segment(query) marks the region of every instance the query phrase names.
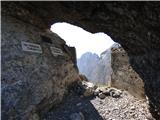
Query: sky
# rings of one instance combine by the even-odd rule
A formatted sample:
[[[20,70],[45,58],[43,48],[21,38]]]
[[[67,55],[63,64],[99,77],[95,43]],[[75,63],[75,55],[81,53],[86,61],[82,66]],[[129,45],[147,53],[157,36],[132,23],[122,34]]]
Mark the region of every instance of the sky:
[[[114,41],[107,35],[103,33],[97,33],[93,34],[89,32],[88,32],[81,28],[64,22],[60,23],[56,23],[51,26],[51,31],[58,34],[61,38],[65,40],[67,45],[70,46],[74,46],[76,49],[77,54],[77,58],[80,58],[82,54],[86,53],[87,52],[95,53],[99,55],[99,57],[101,53],[110,47],[114,44]]]

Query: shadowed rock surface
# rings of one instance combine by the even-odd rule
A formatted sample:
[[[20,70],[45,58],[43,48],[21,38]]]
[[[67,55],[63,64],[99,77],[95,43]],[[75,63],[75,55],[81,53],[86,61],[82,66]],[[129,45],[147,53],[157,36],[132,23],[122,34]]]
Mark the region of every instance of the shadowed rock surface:
[[[101,91],[103,96],[94,96],[86,97],[80,96],[74,93],[70,94],[60,105],[43,116],[43,120],[73,120],[72,118],[74,117],[74,120],[145,120],[155,120],[149,111],[147,101],[145,100],[139,100],[134,97],[127,92],[126,91],[122,91],[119,97],[115,97],[113,93],[113,90],[117,91],[121,91],[114,88],[106,88],[110,90],[110,95],[105,95],[103,94],[104,90]],[[99,88],[97,89],[101,89],[103,88]]]
[[[2,102],[1,100],[2,106],[2,119],[5,120],[13,119],[20,120],[25,120],[34,119],[34,117],[39,118],[38,116],[44,113],[49,110],[53,106],[59,103],[68,92],[66,88],[78,78],[78,71],[74,63],[73,58],[77,58],[71,53],[74,53],[74,48],[73,50],[65,45],[65,41],[64,41],[54,33],[47,31],[45,32],[34,26],[21,21],[14,18],[13,17],[3,16],[1,20],[2,20],[2,40],[1,45],[2,65],[1,82]],[[22,50],[22,41],[39,44],[42,48],[42,53],[36,53]],[[56,47],[63,51],[63,55],[56,56],[51,53],[50,47]],[[42,37],[42,35],[48,37],[52,43],[46,42]],[[68,47],[69,51],[65,51]]]
[[[121,44],[122,46],[128,54],[131,65],[136,72],[137,72],[144,82],[145,92],[149,99],[150,104],[152,113],[158,118],[160,117],[160,55],[160,33],[159,35],[160,27],[160,2],[98,2],[44,2],[2,2],[2,15],[11,16],[24,22],[31,25],[36,26],[42,30],[50,29],[50,25],[56,22],[67,22],[81,27],[93,33],[98,32],[104,32],[108,34],[113,40]],[[4,48],[2,46],[2,55],[4,54],[3,51]],[[2,25],[2,34],[4,29]],[[2,65],[2,72],[3,70],[4,67]],[[9,94],[10,96],[14,94]],[[3,97],[3,90],[2,95]],[[2,23],[3,26],[3,20]],[[7,38],[10,39],[10,37]],[[2,43],[3,46],[3,40]]]
[[[117,47],[113,47],[111,50],[111,57],[112,73],[111,82],[111,86],[121,89],[127,90],[129,92],[133,95],[141,99],[144,99],[145,97],[144,89],[144,85],[143,81],[139,76],[134,70],[131,65],[130,65],[128,56],[124,49],[121,47],[115,48]]]

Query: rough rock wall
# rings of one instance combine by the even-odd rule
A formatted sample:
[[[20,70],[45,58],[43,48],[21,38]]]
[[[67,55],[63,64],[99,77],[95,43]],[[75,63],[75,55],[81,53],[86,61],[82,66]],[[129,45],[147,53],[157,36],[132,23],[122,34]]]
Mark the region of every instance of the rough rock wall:
[[[133,95],[136,97],[141,98],[139,99],[144,99],[145,97],[144,89],[144,85],[143,81],[132,67],[129,62],[129,58],[125,50],[121,47],[119,48],[112,48],[111,53],[111,57],[112,73],[111,86],[121,89],[127,90],[128,91]]]
[[[91,32],[104,32],[110,36],[113,40],[121,44],[128,54],[130,59],[131,66],[139,75],[143,79],[145,86],[145,92],[149,99],[152,108],[153,108],[152,112],[155,113],[155,117],[160,118],[160,56],[160,33],[159,35],[160,27],[160,2],[157,1],[155,2],[148,1],[144,2],[109,2],[105,1],[93,2],[78,2],[74,1],[70,2],[52,2],[54,1],[46,2],[31,2],[2,2],[2,12],[7,9],[10,9],[7,13],[20,19],[30,24],[34,24],[38,27],[45,29],[50,27],[50,25],[56,22],[67,22],[81,27]],[[42,20],[36,20],[40,18]]]
[[[129,55],[131,66],[132,64],[132,67],[139,75],[143,80],[144,82],[145,93],[147,96],[149,100],[151,112],[152,112],[154,117],[158,120],[160,117],[160,52],[158,49],[157,51],[153,50],[149,50],[148,53],[136,55]],[[159,46],[159,44],[156,45]]]
[[[33,25],[29,24],[10,16],[3,14],[1,22],[2,22],[2,35],[1,48],[2,62],[1,60],[2,66],[1,78],[2,106],[2,119],[5,120],[13,119],[18,120],[38,120],[40,115],[48,110],[63,99],[64,95],[67,94],[67,86],[69,85],[77,79],[78,73],[77,69],[73,66],[77,66],[73,62],[73,58],[77,58],[69,54],[64,50],[65,42],[61,39],[55,34],[49,31],[44,31]],[[22,48],[22,41],[24,42],[35,43],[40,45],[42,49],[42,53],[37,53],[29,51],[24,51]],[[64,55],[55,56],[51,51],[50,47],[55,47],[61,49]]]

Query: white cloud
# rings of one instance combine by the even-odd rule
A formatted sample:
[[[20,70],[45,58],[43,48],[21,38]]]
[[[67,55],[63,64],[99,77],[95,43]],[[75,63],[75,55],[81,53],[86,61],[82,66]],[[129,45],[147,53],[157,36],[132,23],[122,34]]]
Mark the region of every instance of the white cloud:
[[[93,34],[86,31],[79,27],[66,23],[62,22],[64,23],[58,23],[54,24],[51,26],[51,30],[56,33],[63,39],[66,41],[67,45],[71,46],[75,46],[76,48],[77,54],[77,58],[80,58],[82,54],[84,54],[86,52],[90,52],[95,53],[99,55],[108,48],[115,43],[114,42],[108,35],[107,35],[103,33],[99,33]]]

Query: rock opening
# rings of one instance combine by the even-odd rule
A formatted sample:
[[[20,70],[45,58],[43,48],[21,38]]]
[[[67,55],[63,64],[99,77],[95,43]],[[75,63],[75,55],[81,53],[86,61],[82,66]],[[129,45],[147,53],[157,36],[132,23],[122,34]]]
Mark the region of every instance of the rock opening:
[[[100,2],[77,2],[73,1],[69,2],[54,2],[50,1],[46,2],[19,2],[2,2],[1,4],[2,13],[1,14],[1,26],[2,32],[1,53],[2,73],[1,71],[2,113],[2,119],[21,119],[26,120],[31,119],[38,119],[51,108],[58,104],[68,94],[68,87],[76,81],[80,80],[79,74],[77,70],[75,48],[66,45],[65,41],[56,34],[51,32],[48,28],[54,23],[64,21],[81,27],[93,33],[102,32],[106,33],[115,41],[121,44],[124,49],[115,49],[112,54],[114,57],[113,62],[116,63],[111,67],[115,68],[113,71],[113,78],[114,85],[122,86],[129,90],[135,91],[133,86],[137,85],[135,90],[141,89],[141,81],[143,81],[144,85],[145,94],[149,103],[150,111],[155,119],[160,119],[160,61],[159,63],[160,56],[160,39],[159,30],[160,2],[104,2],[106,1]],[[79,118],[84,119],[87,111],[75,111],[70,117],[70,119]],[[152,119],[151,116],[147,116],[148,112],[145,113],[141,112],[138,116],[143,116],[142,119]],[[111,90],[109,97],[119,96],[117,90]],[[136,108],[131,105],[130,107],[131,111],[123,112],[128,120],[126,116],[133,112]],[[110,100],[100,91],[97,96],[100,97],[104,100]],[[86,82],[80,82],[80,86],[82,86],[86,89],[90,88]],[[111,113],[118,114],[119,111],[115,108]],[[114,61],[122,61],[124,65],[118,64]],[[117,81],[119,78],[123,84],[122,84]],[[136,101],[137,106],[141,104]],[[145,111],[149,110],[145,107],[144,107]],[[104,119],[101,115],[99,119]],[[134,93],[139,94],[136,90]],[[110,99],[113,100],[121,100],[119,99]],[[138,110],[143,111],[140,107]],[[120,51],[120,55],[116,53]],[[122,96],[125,96],[122,91]],[[103,103],[100,99],[100,104]],[[134,118],[137,115],[133,114]],[[131,84],[131,88],[128,86]],[[107,109],[108,112],[107,115],[110,113]]]

